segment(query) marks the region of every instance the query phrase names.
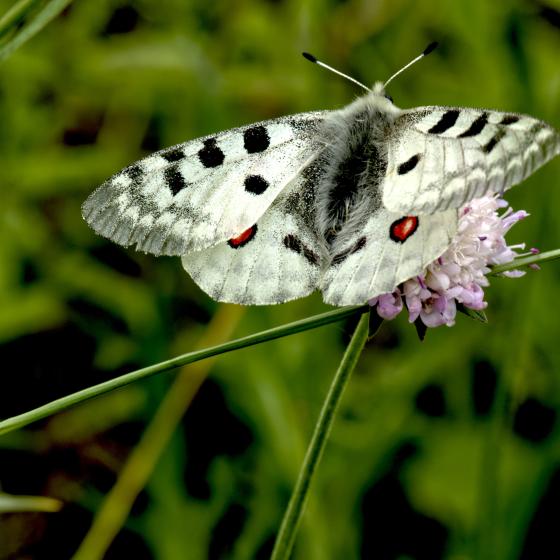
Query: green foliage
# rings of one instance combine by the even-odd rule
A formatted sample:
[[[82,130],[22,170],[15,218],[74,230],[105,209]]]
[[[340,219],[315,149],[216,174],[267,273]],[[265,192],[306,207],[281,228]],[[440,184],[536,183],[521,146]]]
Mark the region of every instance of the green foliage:
[[[0,61],[10,56],[13,52],[30,39],[51,21],[63,11],[72,0],[47,0],[42,2],[38,0],[20,0],[9,9],[0,21],[0,37],[5,37],[0,47]]]
[[[435,38],[442,47],[391,84],[390,92],[399,107],[429,104],[476,106],[527,112],[560,127],[560,91],[558,5],[527,1],[314,1],[99,0],[74,2],[37,33],[56,2],[30,2],[19,31],[0,29],[0,54],[27,30],[28,39],[0,65],[0,356],[2,360],[0,416],[6,418],[98,382],[194,349],[217,308],[185,275],[178,259],[155,258],[118,248],[95,236],[80,218],[80,203],[106,177],[150,151],[219,130],[292,112],[340,107],[359,94],[352,86],[306,62],[299,54],[306,49],[365,83],[387,77]],[[517,280],[492,278],[486,325],[459,315],[456,327],[429,330],[422,344],[404,317],[385,323],[365,351],[351,379],[320,468],[296,544],[294,558],[483,558],[557,557],[555,533],[546,529],[555,510],[546,504],[557,486],[559,434],[554,419],[560,403],[557,295],[560,271],[554,262]],[[322,403],[354,325],[337,324],[221,356],[160,461],[145,491],[112,549],[113,556],[164,559],[267,558]],[[67,504],[59,513],[21,513],[0,517],[0,556],[71,557],[126,457],[168,390],[170,378],[158,376],[68,411],[27,431],[13,432],[0,439],[0,483],[5,493],[48,496]],[[532,214],[512,231],[508,239],[548,250],[560,246],[558,160],[508,194],[508,201]],[[280,306],[247,309],[236,338],[330,310],[317,295]],[[14,2],[0,0],[0,13],[5,14]]]

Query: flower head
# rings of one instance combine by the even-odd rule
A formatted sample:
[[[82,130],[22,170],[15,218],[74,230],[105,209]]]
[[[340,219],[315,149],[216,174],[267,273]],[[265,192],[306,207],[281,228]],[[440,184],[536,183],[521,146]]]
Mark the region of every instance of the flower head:
[[[377,296],[369,301],[370,305],[375,306],[380,317],[387,319],[392,319],[401,312],[405,305],[408,310],[410,323],[420,319],[428,328],[442,325],[453,326],[458,304],[474,310],[482,310],[487,306],[483,289],[489,285],[487,274],[491,270],[490,266],[508,263],[520,254],[516,251],[525,249],[525,244],[508,246],[504,236],[514,224],[528,216],[524,210],[515,212],[510,208],[500,215],[499,210],[508,206],[507,202],[495,196],[486,196],[471,201],[459,210],[458,230],[451,244],[443,255],[427,266],[421,274],[399,285],[394,292]],[[514,270],[502,273],[506,277],[518,277],[524,275],[522,271]]]

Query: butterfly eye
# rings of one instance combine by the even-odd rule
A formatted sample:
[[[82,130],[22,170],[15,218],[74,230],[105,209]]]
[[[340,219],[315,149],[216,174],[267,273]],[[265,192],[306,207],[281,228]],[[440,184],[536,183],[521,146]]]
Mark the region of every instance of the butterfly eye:
[[[390,101],[392,104],[393,102],[393,97],[388,94],[384,94],[384,97]]]

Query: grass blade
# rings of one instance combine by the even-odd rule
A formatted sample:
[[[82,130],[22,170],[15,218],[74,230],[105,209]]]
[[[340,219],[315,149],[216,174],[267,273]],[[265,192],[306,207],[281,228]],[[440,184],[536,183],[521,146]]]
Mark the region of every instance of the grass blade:
[[[32,410],[0,422],[0,435],[4,434],[27,425],[31,423],[57,413],[77,404],[153,375],[169,371],[181,366],[199,361],[214,356],[315,328],[342,320],[358,313],[363,313],[371,308],[367,305],[344,308],[318,315],[277,327],[209,348],[184,354],[180,356],[131,372],[58,399]]]
[[[46,26],[68,6],[72,0],[50,0],[45,5],[28,24],[24,25],[13,37],[0,47],[0,61],[4,60]],[[14,6],[4,15],[0,21],[0,37],[8,33],[11,27],[16,25],[31,13],[37,3],[37,0],[22,0]]]

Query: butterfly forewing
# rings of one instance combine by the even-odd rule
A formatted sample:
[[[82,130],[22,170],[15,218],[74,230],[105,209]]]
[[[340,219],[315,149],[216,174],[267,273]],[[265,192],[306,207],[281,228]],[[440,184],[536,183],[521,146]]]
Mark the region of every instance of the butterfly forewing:
[[[501,193],[518,183],[560,152],[560,135],[551,127],[542,121],[525,115],[486,110],[440,107],[423,107],[403,112],[396,120],[387,137],[388,156],[387,175],[383,184],[383,203],[388,210],[405,213],[430,213],[459,207],[469,200],[490,193]]]
[[[156,153],[114,175],[101,186],[87,199],[82,208],[85,219],[96,232],[122,245],[135,245],[137,249],[155,254],[180,255],[212,246],[238,235],[257,222],[278,195],[320,152],[322,145],[315,132],[325,113],[317,112],[296,115],[255,124],[194,140]]]

